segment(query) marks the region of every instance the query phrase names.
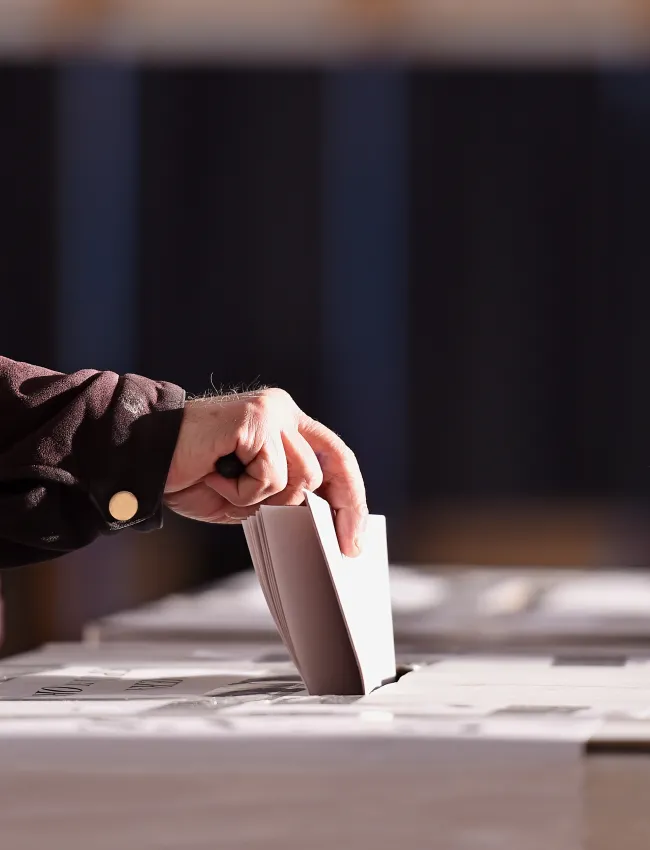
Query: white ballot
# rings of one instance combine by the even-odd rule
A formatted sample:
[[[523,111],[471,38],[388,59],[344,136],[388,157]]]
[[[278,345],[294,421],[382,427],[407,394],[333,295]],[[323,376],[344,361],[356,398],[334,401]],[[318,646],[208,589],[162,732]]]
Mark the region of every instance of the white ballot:
[[[322,498],[306,493],[307,506],[295,507],[262,506],[256,515],[244,521],[244,529],[254,567],[267,603],[281,637],[311,694],[366,694],[395,678],[396,666],[390,592],[385,517],[370,515],[363,553],[356,559],[345,558],[340,551],[330,507]]]

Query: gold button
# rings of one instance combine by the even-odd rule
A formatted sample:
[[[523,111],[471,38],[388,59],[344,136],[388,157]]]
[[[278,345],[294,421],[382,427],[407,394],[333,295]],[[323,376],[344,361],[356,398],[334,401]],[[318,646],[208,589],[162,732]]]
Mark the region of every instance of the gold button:
[[[109,503],[109,512],[114,519],[121,522],[125,522],[131,520],[137,513],[139,505],[137,499],[134,494],[128,491],[120,491],[112,496]]]

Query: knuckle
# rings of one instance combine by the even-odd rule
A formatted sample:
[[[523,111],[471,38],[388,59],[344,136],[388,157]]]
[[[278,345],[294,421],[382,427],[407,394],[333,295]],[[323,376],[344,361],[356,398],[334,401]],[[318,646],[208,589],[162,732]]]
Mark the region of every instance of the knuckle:
[[[267,504],[279,506],[299,506],[304,500],[304,496],[300,488],[288,487],[279,493],[272,496],[265,500]]]
[[[287,503],[288,504],[297,506],[302,504],[305,500],[304,492],[303,492],[305,488],[296,488],[291,491],[289,499]]]
[[[281,388],[274,388],[266,391],[267,398],[276,410],[281,409],[286,412],[288,411],[293,414],[297,409],[296,405],[291,395],[285,390]]]
[[[338,454],[341,459],[347,462],[356,462],[356,458],[351,448],[345,443],[343,439],[332,431],[323,426],[329,443],[334,451]]]
[[[249,414],[252,419],[264,421],[274,417],[286,417],[288,413],[292,418],[295,414],[296,407],[294,402],[290,395],[285,391],[281,389],[268,389],[248,401]]]
[[[323,474],[321,470],[308,470],[304,479],[304,487],[301,489],[306,489],[312,492],[320,488],[323,482]]]
[[[266,391],[268,395],[278,400],[283,401],[292,401],[290,394],[285,390],[281,388],[277,387],[276,388],[272,388]]]
[[[358,464],[356,456],[352,449],[340,440],[339,451],[343,465],[347,468],[355,468]]]
[[[272,406],[272,401],[266,392],[248,401],[248,415],[251,420],[263,419],[267,417],[268,413]]]
[[[265,489],[265,495],[266,497],[278,494],[285,490],[288,482],[286,473],[282,473],[281,471],[274,471],[274,473],[266,484]]]

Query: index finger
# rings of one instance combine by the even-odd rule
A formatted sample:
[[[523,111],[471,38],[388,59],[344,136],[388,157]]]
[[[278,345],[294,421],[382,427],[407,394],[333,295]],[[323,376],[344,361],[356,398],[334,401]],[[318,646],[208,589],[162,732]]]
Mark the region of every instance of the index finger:
[[[336,512],[335,525],[342,552],[346,555],[354,557],[361,553],[363,542],[363,535],[368,513],[364,483],[355,455],[340,438],[323,425],[303,414],[299,423],[299,431],[317,454],[323,473],[323,484],[319,491]]]

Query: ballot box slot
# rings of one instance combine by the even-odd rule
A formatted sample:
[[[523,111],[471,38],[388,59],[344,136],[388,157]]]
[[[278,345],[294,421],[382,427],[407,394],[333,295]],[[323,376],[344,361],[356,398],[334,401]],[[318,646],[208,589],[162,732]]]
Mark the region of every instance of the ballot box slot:
[[[421,666],[417,664],[399,664],[396,668],[395,676],[392,677],[384,681],[380,687],[376,688],[373,692],[377,692],[387,685],[395,684],[397,682],[404,676],[413,672]]]
[[[396,673],[394,681],[395,682],[399,681],[401,678],[409,673],[413,672],[421,666],[417,664],[398,664],[396,668]]]
[[[642,756],[647,757],[650,753],[650,740],[640,739],[600,739],[587,741],[585,748],[587,755],[610,756]]]

